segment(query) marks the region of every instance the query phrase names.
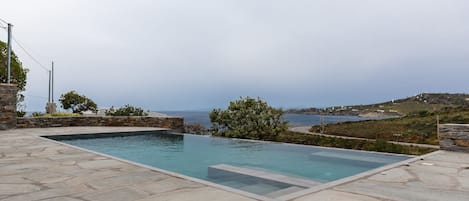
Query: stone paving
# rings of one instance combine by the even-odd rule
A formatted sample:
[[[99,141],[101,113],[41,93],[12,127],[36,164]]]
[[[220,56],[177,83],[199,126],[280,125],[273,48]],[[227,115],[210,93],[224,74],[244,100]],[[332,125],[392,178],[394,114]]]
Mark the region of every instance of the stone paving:
[[[7,201],[17,200],[78,201],[89,200],[104,201],[139,200],[255,200],[238,193],[214,186],[192,181],[89,152],[56,143],[37,137],[41,135],[118,132],[149,130],[155,130],[155,128],[103,127],[69,127],[63,128],[22,129],[0,131],[0,201]],[[443,151],[439,151],[419,160],[411,163],[386,170],[341,184],[320,190],[308,192],[295,199],[299,201],[310,200],[325,200],[406,201],[449,200],[447,201],[469,200],[469,154]]]
[[[397,167],[363,178],[314,193],[305,196],[297,199],[297,201],[312,200],[348,200],[352,201],[356,200],[373,201],[469,201],[469,154],[443,151],[439,151],[423,159],[425,160],[418,160],[407,165]]]
[[[45,200],[50,201],[80,201],[87,200],[103,201],[156,200],[234,200],[251,200],[253,199],[227,191],[172,176],[152,170],[65,146],[37,137],[39,135],[68,134],[102,132],[120,132],[138,130],[155,130],[155,128],[92,128],[74,127],[73,128],[21,129],[0,131],[0,200],[7,201]]]

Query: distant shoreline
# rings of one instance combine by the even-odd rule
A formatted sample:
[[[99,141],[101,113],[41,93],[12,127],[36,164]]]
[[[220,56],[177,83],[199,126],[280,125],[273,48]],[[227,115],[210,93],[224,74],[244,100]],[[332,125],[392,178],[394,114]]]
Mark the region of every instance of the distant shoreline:
[[[353,116],[371,118],[395,118],[400,117],[402,116],[395,113],[387,113],[369,112],[365,113],[345,112],[327,112],[329,113],[323,112],[308,112],[292,111],[288,111],[288,110],[284,113],[287,114],[293,114],[310,115],[314,115],[333,116]]]

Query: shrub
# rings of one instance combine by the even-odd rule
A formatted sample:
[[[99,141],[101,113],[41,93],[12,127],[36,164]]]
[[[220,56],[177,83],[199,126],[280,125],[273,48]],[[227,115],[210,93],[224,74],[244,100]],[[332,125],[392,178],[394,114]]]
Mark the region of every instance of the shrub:
[[[238,138],[257,139],[262,139],[267,140],[275,138],[280,133],[286,131],[287,127],[287,122],[282,119],[283,111],[280,109],[276,109],[270,106],[259,98],[255,99],[249,97],[243,98],[242,97],[238,100],[231,102],[226,110],[214,109],[210,114],[210,119],[212,124],[211,129],[211,134],[218,136]]]
[[[390,143],[384,140],[371,141],[354,139],[347,139],[330,137],[315,135],[286,131],[277,136],[278,137],[272,141],[291,143],[309,145],[329,147],[333,147],[351,149],[371,151],[385,152],[390,153],[409,154],[414,155],[421,155],[435,151],[437,149],[421,147],[404,145]]]
[[[34,117],[74,117],[81,116],[80,114],[76,113],[69,113],[59,112],[51,114],[47,114],[38,112],[33,112],[32,115]]]
[[[209,130],[202,125],[198,124],[185,124],[184,127],[185,132],[188,133],[192,134],[205,135],[209,134]]]
[[[25,111],[21,110],[19,111],[17,111],[17,117],[24,117],[26,113]]]
[[[64,94],[62,94],[59,100],[61,103],[63,108],[66,109],[71,109],[73,113],[80,113],[80,114],[85,111],[91,111],[95,112],[97,111],[97,107],[96,103],[92,100],[83,95],[78,95],[75,91],[71,91]]]
[[[108,116],[148,116],[148,113],[146,112],[141,108],[132,106],[127,104],[123,107],[116,109],[115,109],[113,105],[109,110],[106,110],[105,114]]]

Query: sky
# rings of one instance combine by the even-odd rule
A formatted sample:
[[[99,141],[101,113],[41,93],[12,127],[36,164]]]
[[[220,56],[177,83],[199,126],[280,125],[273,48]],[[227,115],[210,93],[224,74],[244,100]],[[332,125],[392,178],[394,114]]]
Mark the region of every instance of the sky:
[[[101,107],[119,106],[129,104],[156,111],[173,110],[204,110],[214,108],[226,108],[228,102],[243,96],[260,97],[275,107],[290,108],[315,107],[373,103],[411,96],[424,92],[469,93],[469,1],[465,0],[276,0],[40,0],[0,0],[0,18],[13,24],[13,35],[44,67],[49,68],[53,60],[55,64],[55,100],[63,93],[74,90],[92,99]],[[19,56],[25,67],[29,69],[26,97],[26,111],[44,111],[48,92],[48,73],[21,50],[17,44],[13,43],[13,49]],[[6,41],[6,32],[0,29],[0,40]]]

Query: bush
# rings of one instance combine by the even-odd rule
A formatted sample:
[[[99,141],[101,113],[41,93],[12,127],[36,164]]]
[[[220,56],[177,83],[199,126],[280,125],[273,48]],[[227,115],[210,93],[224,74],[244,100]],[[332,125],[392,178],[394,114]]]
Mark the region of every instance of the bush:
[[[21,110],[19,111],[17,111],[17,117],[24,117],[26,113],[25,111]]]
[[[71,91],[69,92],[61,95],[60,99],[59,100],[61,103],[63,108],[66,109],[71,109],[73,113],[80,113],[80,114],[85,111],[90,111],[97,112],[97,106],[95,102],[83,95],[78,95],[75,91]]]
[[[81,116],[80,114],[76,113],[69,113],[59,112],[51,114],[47,114],[38,112],[33,112],[32,115],[34,117],[74,117]]]
[[[109,110],[106,110],[105,114],[108,116],[148,116],[148,113],[146,112],[141,108],[132,106],[127,104],[123,107],[116,109],[115,109],[113,105]]]
[[[207,135],[209,134],[209,130],[202,125],[198,124],[184,124],[184,129],[185,133],[195,134],[202,135]]]
[[[214,109],[210,114],[210,119],[212,124],[211,129],[211,134],[218,136],[238,138],[257,139],[269,140],[275,138],[280,133],[286,131],[287,127],[287,122],[282,119],[283,112],[282,110],[273,108],[259,98],[255,99],[249,97],[243,98],[242,97],[238,100],[231,102],[226,110]]]
[[[437,149],[421,147],[404,145],[390,143],[384,140],[371,141],[354,139],[347,139],[330,137],[315,135],[286,131],[277,136],[278,137],[272,141],[300,144],[319,146],[351,149],[382,152],[404,154],[421,155],[435,151]]]

